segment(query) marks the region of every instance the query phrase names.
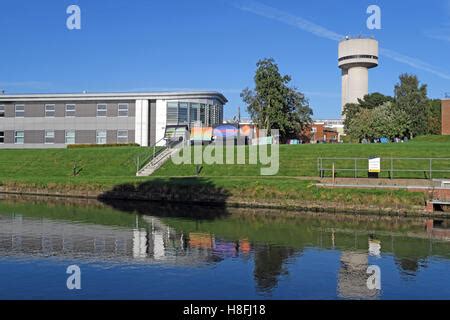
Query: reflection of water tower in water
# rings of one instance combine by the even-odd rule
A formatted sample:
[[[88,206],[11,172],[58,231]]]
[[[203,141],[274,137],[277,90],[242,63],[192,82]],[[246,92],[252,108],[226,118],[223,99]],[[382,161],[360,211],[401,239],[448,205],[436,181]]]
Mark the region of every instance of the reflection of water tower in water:
[[[356,103],[368,93],[368,69],[373,68],[378,66],[378,41],[371,38],[351,38],[347,37],[339,43],[339,56],[338,63],[339,67],[342,71],[342,108],[348,103]]]
[[[379,241],[373,239],[369,239],[369,247],[368,253],[360,251],[343,251],[341,255],[340,262],[341,263],[339,272],[338,283],[338,296],[345,299],[378,299],[381,291],[369,289],[368,284],[369,275],[367,272],[369,265],[369,255],[379,257],[381,253],[381,245]]]

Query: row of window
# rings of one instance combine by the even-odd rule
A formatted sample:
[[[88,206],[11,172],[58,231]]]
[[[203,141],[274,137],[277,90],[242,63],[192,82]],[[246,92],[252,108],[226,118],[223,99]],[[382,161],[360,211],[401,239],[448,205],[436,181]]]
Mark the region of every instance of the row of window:
[[[65,144],[69,145],[76,143],[76,130],[65,130]],[[96,144],[107,144],[107,130],[96,130]],[[128,130],[117,130],[117,144],[128,144]],[[44,133],[44,144],[55,144],[55,130],[46,130]],[[25,131],[14,131],[14,144],[24,144],[25,140]],[[0,130],[0,144],[3,144],[5,140],[5,132]]]
[[[204,125],[212,125],[217,124],[221,122],[220,116],[220,107],[215,105],[210,105],[197,103],[179,102],[167,102],[167,125],[186,125],[195,123],[199,122]]]
[[[128,117],[129,113],[129,105],[125,103],[121,104],[118,104],[118,117]],[[76,104],[66,104],[65,109],[65,117],[76,117]],[[97,117],[107,117],[108,104],[97,104]],[[45,117],[55,117],[56,112],[55,111],[55,104],[45,104]],[[25,105],[15,105],[15,117],[21,118],[25,116]],[[5,106],[0,104],[0,117],[5,117]]]
[[[373,59],[378,60],[378,58],[377,56],[369,55],[353,55],[351,56],[347,56],[339,58],[338,60],[341,61],[352,59]]]

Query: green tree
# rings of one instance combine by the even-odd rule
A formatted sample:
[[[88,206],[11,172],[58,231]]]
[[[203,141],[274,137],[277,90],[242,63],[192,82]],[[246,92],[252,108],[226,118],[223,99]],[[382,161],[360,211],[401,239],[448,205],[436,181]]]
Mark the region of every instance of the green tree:
[[[442,131],[442,126],[441,105],[441,100],[437,99],[433,99],[429,101],[428,124],[428,134],[435,135],[440,135]]]
[[[407,116],[405,112],[397,108],[393,102],[388,101],[383,104],[375,108],[360,108],[359,112],[353,115],[351,119],[346,119],[347,127],[346,131],[352,138],[360,141],[363,139],[367,139],[371,140],[384,137],[391,139],[398,137],[402,137],[407,129]]]
[[[254,78],[255,84],[255,89],[251,91],[248,87],[242,91],[241,97],[247,105],[247,109],[252,119],[260,128],[268,130],[269,134],[271,129],[279,129],[282,141],[293,136],[298,136],[303,130],[307,126],[312,122],[312,111],[305,96],[294,87],[288,87],[292,77],[285,75],[281,75],[278,66],[272,58],[258,61],[257,68]]]
[[[395,104],[391,102],[386,102],[377,108],[371,109],[372,117],[371,127],[372,131],[372,138],[378,138],[385,137],[391,139],[398,137],[402,137],[407,130],[407,114],[403,111],[397,108]]]
[[[370,123],[372,122],[373,118],[373,112],[369,109],[361,109],[351,117],[345,120],[346,125],[345,130],[348,135],[354,139],[360,141],[364,139],[371,139],[373,136],[372,131],[370,127]]]
[[[380,93],[376,92],[371,94],[365,95],[363,99],[358,99],[358,103],[350,103],[344,106],[344,111],[343,111],[345,131],[348,134],[350,134],[350,126],[355,124],[356,119],[355,119],[362,110],[368,109],[368,110],[376,108],[388,102],[393,103],[395,99],[389,96],[386,96]]]
[[[395,101],[393,97],[384,95],[380,93],[376,92],[371,94],[365,95],[363,99],[358,99],[358,104],[361,108],[372,109],[380,106],[386,103],[387,102],[393,102]]]
[[[402,74],[400,77],[400,81],[395,87],[395,101],[398,108],[404,112],[407,116],[408,127],[407,132],[412,137],[428,133],[429,103],[427,96],[427,85],[420,83],[416,75]]]

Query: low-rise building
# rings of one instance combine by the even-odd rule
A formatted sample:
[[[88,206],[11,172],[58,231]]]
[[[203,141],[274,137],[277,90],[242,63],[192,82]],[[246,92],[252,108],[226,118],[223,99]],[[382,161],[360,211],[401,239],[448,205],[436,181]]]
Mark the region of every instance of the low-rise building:
[[[309,143],[337,143],[341,141],[341,138],[344,133],[344,126],[342,120],[316,120],[310,127],[305,130],[302,141]]]
[[[228,100],[219,92],[148,92],[146,93],[45,94],[9,95],[0,95],[0,148],[62,148],[72,144],[124,144],[135,143],[143,146],[162,145],[168,133],[181,128],[188,130],[195,124],[200,124],[204,126],[213,126],[223,123],[223,108]]]

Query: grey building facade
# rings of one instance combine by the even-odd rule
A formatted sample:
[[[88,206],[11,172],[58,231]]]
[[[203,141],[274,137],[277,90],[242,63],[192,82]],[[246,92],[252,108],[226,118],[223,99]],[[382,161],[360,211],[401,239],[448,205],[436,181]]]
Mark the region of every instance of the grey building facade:
[[[217,92],[161,92],[159,93],[117,93],[81,94],[42,94],[20,95],[0,95],[0,148],[62,148],[72,144],[121,144],[136,143],[142,146],[151,146],[157,144],[163,144],[169,130],[180,128],[188,129],[194,125],[211,126],[223,123],[223,107],[228,101],[223,95]]]

